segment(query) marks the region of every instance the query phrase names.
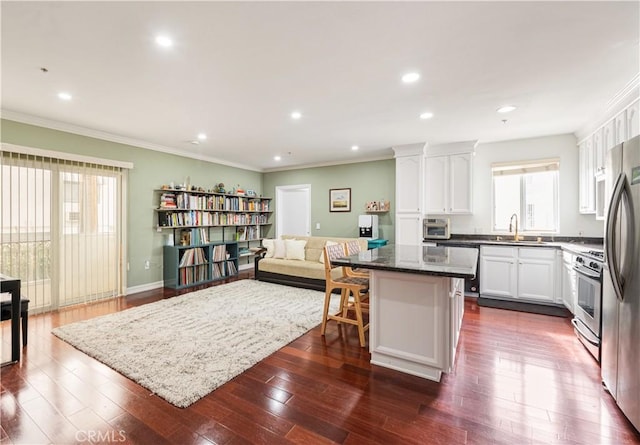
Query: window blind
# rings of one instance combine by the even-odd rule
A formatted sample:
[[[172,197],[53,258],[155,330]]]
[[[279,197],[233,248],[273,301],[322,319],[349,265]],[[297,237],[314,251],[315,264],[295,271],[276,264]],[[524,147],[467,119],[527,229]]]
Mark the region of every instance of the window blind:
[[[23,294],[30,299],[30,311],[42,312],[77,303],[84,303],[121,295],[123,287],[123,279],[121,270],[124,234],[122,216],[125,203],[123,183],[126,179],[127,170],[124,166],[104,164],[94,159],[75,159],[67,154],[61,157],[39,150],[7,150],[3,144],[0,159],[1,209],[0,220],[0,271],[4,274],[21,279]]]
[[[560,159],[543,159],[541,160],[523,161],[499,163],[492,163],[491,166],[493,176],[512,175],[518,175],[532,173],[554,171],[559,171]]]

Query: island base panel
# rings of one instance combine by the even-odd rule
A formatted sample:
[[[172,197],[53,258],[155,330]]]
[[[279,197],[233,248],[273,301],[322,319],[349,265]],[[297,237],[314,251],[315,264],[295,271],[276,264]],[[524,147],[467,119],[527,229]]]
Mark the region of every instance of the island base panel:
[[[373,270],[371,274],[370,341],[371,363],[439,382],[442,372],[448,372],[453,364],[450,354],[453,333],[451,323],[451,278],[426,275]]]

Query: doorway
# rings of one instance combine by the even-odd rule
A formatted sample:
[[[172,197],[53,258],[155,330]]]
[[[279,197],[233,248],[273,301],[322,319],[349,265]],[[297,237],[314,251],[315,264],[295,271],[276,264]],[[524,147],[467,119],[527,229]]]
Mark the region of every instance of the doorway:
[[[279,238],[282,234],[290,235],[311,236],[311,221],[310,196],[311,184],[303,184],[301,185],[276,186],[276,237]]]

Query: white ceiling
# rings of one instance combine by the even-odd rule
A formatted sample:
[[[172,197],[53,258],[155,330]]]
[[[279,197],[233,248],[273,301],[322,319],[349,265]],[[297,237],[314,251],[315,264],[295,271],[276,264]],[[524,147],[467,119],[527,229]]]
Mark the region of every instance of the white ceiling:
[[[607,103],[639,73],[639,2],[255,2],[1,2],[2,29],[2,111],[5,118],[27,121],[49,121],[111,134],[145,146],[264,171],[286,167],[392,157],[391,146],[425,141],[430,144],[475,140],[486,142],[574,132],[605,110]],[[158,33],[170,34],[176,44],[168,50],[153,43]],[[421,73],[420,81],[404,85],[399,77],[410,70]],[[517,105],[517,110],[504,116],[495,112],[503,104]],[[188,142],[204,131],[209,139],[197,146]],[[74,95],[68,103],[57,98],[57,93],[64,90]],[[420,120],[418,115],[426,110],[435,114],[431,120]],[[297,122],[289,117],[294,109],[304,113]],[[279,163],[272,158],[278,154],[283,157]]]

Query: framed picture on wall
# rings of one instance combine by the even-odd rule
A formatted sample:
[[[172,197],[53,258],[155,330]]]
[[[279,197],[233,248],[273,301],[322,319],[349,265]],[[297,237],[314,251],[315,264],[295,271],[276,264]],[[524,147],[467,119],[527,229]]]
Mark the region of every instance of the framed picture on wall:
[[[330,212],[351,212],[351,188],[342,188],[340,189],[330,189]]]

